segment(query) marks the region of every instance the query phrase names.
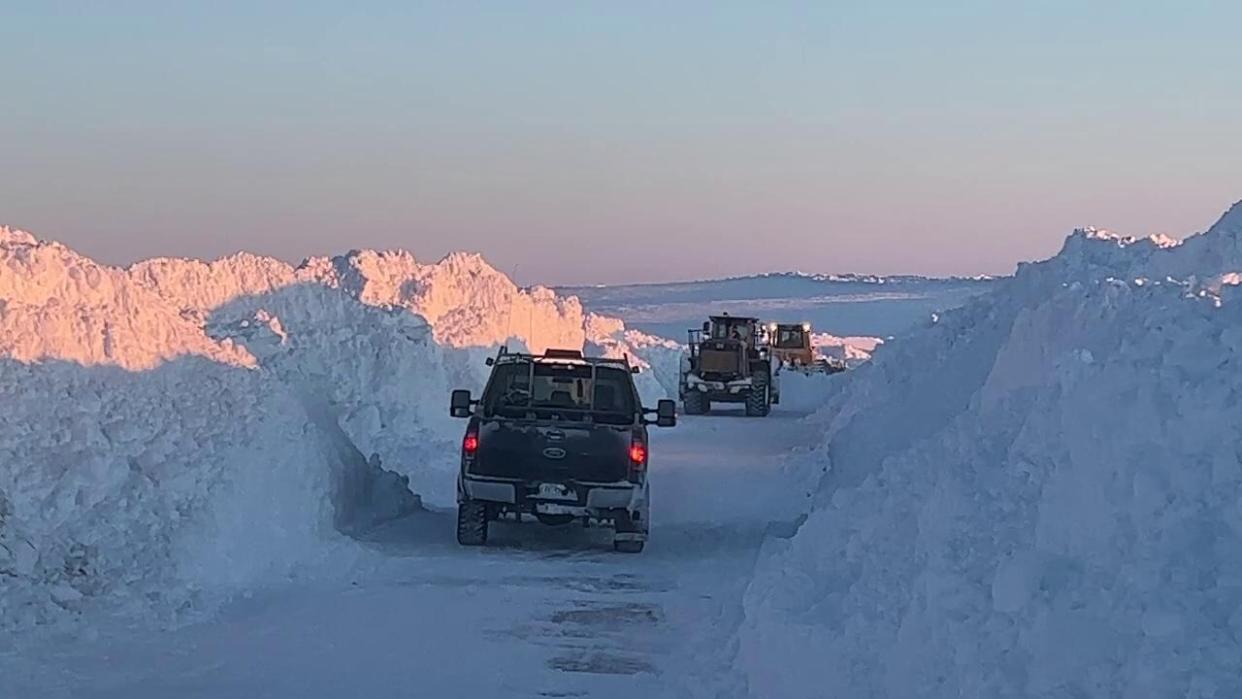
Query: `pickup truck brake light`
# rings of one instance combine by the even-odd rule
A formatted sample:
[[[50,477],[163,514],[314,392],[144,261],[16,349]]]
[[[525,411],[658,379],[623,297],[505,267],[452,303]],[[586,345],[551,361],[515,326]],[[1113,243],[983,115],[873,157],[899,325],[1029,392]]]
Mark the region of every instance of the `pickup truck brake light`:
[[[468,457],[474,456],[478,449],[479,443],[477,428],[469,428],[463,439],[462,445],[463,453]]]
[[[633,437],[629,451],[630,466],[629,470],[630,480],[637,482],[645,472],[648,458],[647,447],[638,437]]]

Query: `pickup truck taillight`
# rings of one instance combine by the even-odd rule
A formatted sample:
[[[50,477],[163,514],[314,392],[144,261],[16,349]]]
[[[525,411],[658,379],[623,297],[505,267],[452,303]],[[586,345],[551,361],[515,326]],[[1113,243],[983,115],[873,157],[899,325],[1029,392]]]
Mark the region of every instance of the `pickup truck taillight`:
[[[477,428],[469,428],[463,439],[462,446],[463,454],[467,457],[473,457],[478,450],[479,442],[479,438]]]
[[[640,481],[642,476],[645,472],[647,464],[648,453],[646,444],[637,437],[633,437],[629,451],[629,457],[630,463],[629,472],[630,480],[634,482]]]
[[[645,464],[647,457],[646,449],[645,445],[638,441],[634,441],[630,448],[630,459],[632,463],[639,464]]]

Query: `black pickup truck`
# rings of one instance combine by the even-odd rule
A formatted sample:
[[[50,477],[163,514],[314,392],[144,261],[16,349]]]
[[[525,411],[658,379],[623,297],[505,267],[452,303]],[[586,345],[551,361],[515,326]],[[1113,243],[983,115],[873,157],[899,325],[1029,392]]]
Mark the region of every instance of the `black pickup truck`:
[[[542,355],[510,353],[503,349],[491,360],[492,372],[481,397],[475,400],[467,390],[452,391],[450,415],[469,420],[462,443],[458,489],[457,540],[462,545],[479,546],[487,543],[489,522],[504,517],[519,521],[529,517],[551,526],[581,521],[584,525],[607,524],[614,528],[614,549],[624,552],[641,553],[649,533],[649,497],[647,471],[649,456],[647,425],[675,426],[675,402],[662,399],[654,411],[642,407],[627,360],[587,358],[577,350],[548,350]]]

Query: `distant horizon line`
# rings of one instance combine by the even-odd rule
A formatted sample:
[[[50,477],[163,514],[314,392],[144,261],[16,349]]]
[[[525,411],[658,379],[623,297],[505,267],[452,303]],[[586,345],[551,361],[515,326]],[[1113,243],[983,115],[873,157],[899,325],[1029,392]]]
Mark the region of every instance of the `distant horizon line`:
[[[879,274],[863,273],[815,273],[798,270],[783,270],[717,277],[641,282],[628,282],[601,284],[564,284],[544,285],[555,290],[567,290],[665,286],[687,285],[742,281],[766,278],[796,278],[823,283],[871,283],[876,284],[930,281],[972,283],[984,283],[1006,278],[1011,275],[980,274],[974,275],[932,275],[909,273]]]

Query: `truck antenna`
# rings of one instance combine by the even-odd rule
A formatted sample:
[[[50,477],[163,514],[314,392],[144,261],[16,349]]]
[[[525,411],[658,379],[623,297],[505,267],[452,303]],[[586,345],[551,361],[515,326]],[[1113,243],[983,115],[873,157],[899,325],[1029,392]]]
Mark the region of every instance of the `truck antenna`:
[[[510,300],[510,305],[507,311],[506,334],[505,343],[507,343],[512,336],[512,323],[513,307],[516,300],[516,296]],[[520,296],[520,289],[515,281],[519,265],[515,263],[510,274],[510,281],[515,285],[515,294]]]

